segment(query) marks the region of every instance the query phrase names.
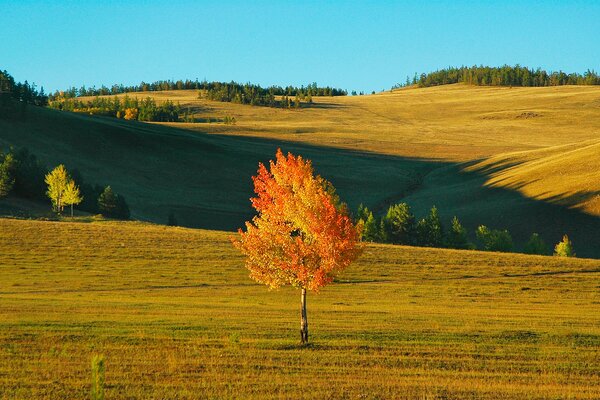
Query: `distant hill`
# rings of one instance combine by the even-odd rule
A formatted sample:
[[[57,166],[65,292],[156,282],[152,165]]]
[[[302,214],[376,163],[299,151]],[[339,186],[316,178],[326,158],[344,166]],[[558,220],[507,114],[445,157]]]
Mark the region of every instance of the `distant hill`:
[[[600,88],[595,86],[564,86],[535,88],[477,87],[458,84],[428,88],[406,89],[366,96],[314,97],[313,105],[291,110],[212,101],[198,98],[196,90],[160,91],[151,94],[157,102],[169,100],[181,105],[199,122],[148,123],[132,122],[109,117],[96,117],[31,107],[24,121],[0,120],[0,145],[26,146],[50,167],[62,162],[69,168],[78,168],[89,182],[111,185],[126,197],[134,217],[166,224],[171,209],[183,226],[233,230],[252,215],[248,199],[252,194],[250,176],[256,172],[257,162],[271,159],[277,147],[312,158],[317,172],[333,182],[353,210],[362,202],[381,214],[391,202],[409,201],[420,218],[435,203],[446,223],[456,214],[472,232],[479,224],[510,230],[519,248],[533,232],[539,232],[548,243],[555,244],[566,232],[573,239],[578,255],[600,257],[600,213],[597,202],[600,180],[596,167],[597,143],[600,126]],[[235,117],[235,125],[221,123],[224,117]],[[129,97],[146,97],[149,93],[128,93]]]

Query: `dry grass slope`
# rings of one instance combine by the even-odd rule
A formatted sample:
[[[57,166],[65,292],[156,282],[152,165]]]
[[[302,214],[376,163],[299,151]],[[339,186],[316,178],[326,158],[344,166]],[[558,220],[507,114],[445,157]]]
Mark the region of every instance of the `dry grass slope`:
[[[600,397],[600,261],[373,245],[340,279],[317,295],[309,295],[309,321],[314,345],[305,349],[297,348],[299,294],[291,289],[271,291],[250,281],[241,259],[230,246],[226,233],[131,223],[61,223],[1,219],[0,232],[0,398],[87,398],[90,381],[90,359],[94,353],[106,355],[106,398],[219,399],[273,399],[299,397],[310,399],[338,398],[359,399],[403,398],[454,399],[544,399],[553,398],[596,399]]]

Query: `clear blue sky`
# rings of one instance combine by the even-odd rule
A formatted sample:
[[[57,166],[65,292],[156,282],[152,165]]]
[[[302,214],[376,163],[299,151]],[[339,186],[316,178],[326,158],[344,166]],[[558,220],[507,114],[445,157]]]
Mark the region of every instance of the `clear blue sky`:
[[[543,2],[539,1],[463,2],[459,1],[411,2],[360,2],[334,1],[327,2],[249,1],[229,2],[169,1],[93,2],[84,0],[68,2],[0,0],[0,69],[6,69],[19,81],[28,80],[51,90],[73,87],[120,83],[128,84],[165,79],[198,79],[250,82],[266,85],[304,84],[312,82],[360,91],[388,89],[415,72],[425,72],[448,66],[481,64],[496,66],[508,63],[571,72],[584,72],[587,68],[600,70],[600,1]]]

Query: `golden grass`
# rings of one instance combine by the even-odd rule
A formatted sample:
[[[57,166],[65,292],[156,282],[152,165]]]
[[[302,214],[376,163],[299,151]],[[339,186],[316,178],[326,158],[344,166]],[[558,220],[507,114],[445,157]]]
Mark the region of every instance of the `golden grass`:
[[[298,110],[285,110],[216,102],[198,98],[197,90],[141,93],[129,93],[131,97],[151,96],[159,100],[172,100],[192,109],[198,118],[234,116],[238,123],[234,126],[219,124],[175,124],[187,129],[218,134],[242,135],[301,142],[321,146],[329,146],[409,157],[457,162],[487,159],[483,164],[469,170],[495,169],[507,159],[506,153],[533,150],[517,162],[525,164],[497,176],[488,182],[491,186],[515,189],[527,197],[574,207],[590,214],[600,216],[600,171],[592,166],[600,165],[600,152],[598,146],[591,148],[590,140],[597,140],[600,130],[600,88],[591,86],[566,86],[537,88],[479,87],[458,84],[428,88],[404,89],[367,96],[315,97],[315,107]],[[546,152],[539,149],[547,149],[555,155],[550,159],[540,158]],[[570,154],[563,154],[563,145],[570,145]]]
[[[106,398],[216,399],[337,398],[360,399],[405,398],[443,399],[600,398],[600,261],[376,245],[369,246],[360,260],[319,295],[309,295],[309,320],[313,347],[298,348],[299,294],[291,289],[271,291],[250,281],[241,259],[228,242],[226,233],[131,223],[98,222],[89,224],[12,220],[0,219],[0,398],[87,398],[91,380],[90,361],[94,353],[106,356]]]
[[[540,150],[505,154],[493,157],[469,167],[467,170],[476,171],[483,171],[492,170],[485,173],[490,176],[485,184],[491,187],[500,187],[515,190],[530,198],[559,204],[579,209],[589,214],[600,216],[600,149],[600,140],[591,140],[574,144],[563,145]]]
[[[510,87],[479,87],[457,84],[429,88],[405,89],[364,96],[328,97],[314,97],[315,106],[299,110],[288,110],[250,106],[199,99],[197,90],[135,93],[128,93],[130,97],[153,97],[159,101],[169,99],[193,109],[197,117],[215,117],[234,116],[237,121],[235,126],[219,124],[175,124],[194,130],[211,133],[245,135],[297,141],[322,146],[330,146],[410,157],[451,161],[466,161],[511,151],[534,149],[577,142],[598,137],[600,129],[600,88],[591,86],[568,86],[533,88]]]

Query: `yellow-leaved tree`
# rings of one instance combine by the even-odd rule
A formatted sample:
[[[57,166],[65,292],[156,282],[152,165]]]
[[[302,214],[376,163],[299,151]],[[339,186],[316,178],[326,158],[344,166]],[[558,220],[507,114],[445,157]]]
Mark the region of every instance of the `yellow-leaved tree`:
[[[58,213],[62,213],[66,205],[79,204],[83,198],[80,193],[79,189],[71,178],[65,166],[61,164],[55,168],[45,176],[45,182],[48,186],[47,195],[50,199],[52,203],[53,210]],[[71,217],[73,214],[72,207],[71,209]]]
[[[308,325],[306,307],[306,290],[317,291],[323,286],[333,281],[334,275],[347,267],[362,251],[358,229],[349,217],[346,205],[341,203],[331,184],[320,176],[314,176],[311,162],[290,153],[286,156],[278,149],[275,161],[271,161],[268,169],[261,162],[257,175],[253,177],[255,196],[251,201],[258,214],[250,222],[246,222],[246,231],[239,230],[239,237],[233,239],[233,243],[246,257],[245,265],[250,271],[251,278],[272,288],[288,285],[301,289],[301,344],[308,343]]]
[[[66,188],[63,194],[63,204],[66,206],[70,206],[71,212],[71,217],[73,217],[73,206],[81,203],[83,197],[80,192],[79,187],[76,186],[74,180],[70,180],[68,183]]]

